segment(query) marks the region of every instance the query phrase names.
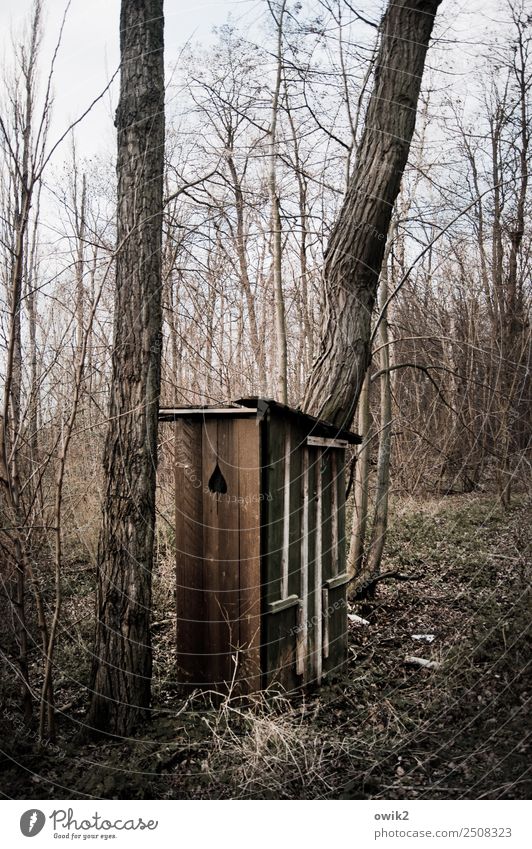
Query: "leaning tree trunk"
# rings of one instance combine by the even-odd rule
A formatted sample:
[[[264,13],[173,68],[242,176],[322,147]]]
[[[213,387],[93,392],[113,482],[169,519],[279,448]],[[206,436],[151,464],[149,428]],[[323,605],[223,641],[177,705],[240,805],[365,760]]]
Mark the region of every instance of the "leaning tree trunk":
[[[341,426],[350,426],[370,359],[371,320],[392,212],[408,156],[414,128],[422,75],[435,15],[441,0],[396,0],[390,3],[381,25],[381,40],[376,62],[374,85],[367,112],[364,132],[358,149],[356,165],[338,218],[332,231],[325,257],[323,272],[325,306],[319,354],[315,361],[303,402],[303,409]]]
[[[93,675],[93,692],[88,725],[116,734],[126,734],[144,717],[149,706],[152,665],[150,634],[151,583],[155,514],[155,490],[162,323],[161,296],[161,253],[164,125],[163,0],[122,0],[120,21],[121,67],[120,97],[116,119],[118,139],[118,197],[115,314],[112,382],[110,392],[110,421],[104,459],[106,482],[102,531],[99,544],[97,590],[97,621]]]

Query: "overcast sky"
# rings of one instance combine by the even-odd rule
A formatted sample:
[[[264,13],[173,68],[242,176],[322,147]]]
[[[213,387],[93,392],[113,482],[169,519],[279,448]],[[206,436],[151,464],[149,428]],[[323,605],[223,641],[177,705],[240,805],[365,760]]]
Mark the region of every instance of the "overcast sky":
[[[54,88],[55,95],[53,138],[71,121],[78,117],[105,87],[118,65],[118,27],[120,0],[71,0],[61,49],[57,63]],[[189,40],[205,42],[211,37],[212,28],[227,21],[229,15],[238,26],[260,38],[261,24],[268,15],[266,0],[165,0],[165,33],[167,66],[174,64],[183,45]],[[440,35],[461,41],[463,46],[447,52],[445,66],[459,75],[467,75],[471,58],[477,54],[487,27],[493,25],[493,19],[505,19],[505,0],[444,0],[439,13],[438,27]],[[83,155],[115,149],[113,121],[115,97],[107,97],[83,123],[76,133],[78,148]],[[32,0],[0,0],[0,42],[3,64],[8,61],[11,52],[10,33],[18,33],[31,12]],[[56,38],[67,0],[45,0],[45,41],[43,53],[45,64]],[[381,0],[358,0],[356,7],[377,21],[383,7]],[[304,0],[310,9],[315,8],[314,0]],[[437,61],[436,52],[432,52],[433,61]]]
[[[56,131],[79,115],[105,87],[118,65],[119,27],[120,0],[72,0],[68,14],[55,75],[55,117],[54,124]],[[165,35],[167,64],[177,60],[181,48],[189,39],[205,42],[211,37],[213,27],[225,23],[230,15],[235,22],[246,27],[256,24],[265,11],[264,0],[168,0],[165,4]],[[112,116],[114,107],[108,99],[83,122],[83,129],[77,132],[78,146],[86,153],[114,145]],[[12,52],[11,33],[19,34],[21,27],[31,14],[32,0],[0,0],[0,40],[3,66]],[[56,39],[67,0],[45,0],[44,28],[45,32],[44,56],[48,57]]]

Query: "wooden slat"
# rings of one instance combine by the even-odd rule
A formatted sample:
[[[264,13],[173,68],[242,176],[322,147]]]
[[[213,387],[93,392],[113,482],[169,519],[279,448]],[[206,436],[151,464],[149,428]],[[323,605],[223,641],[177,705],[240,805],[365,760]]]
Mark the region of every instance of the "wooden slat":
[[[222,416],[252,418],[257,412],[257,408],[219,408],[186,407],[182,408],[159,408],[159,421],[169,421],[183,417],[187,418],[194,417],[217,417]]]
[[[284,422],[275,416],[271,416],[267,424],[266,456],[263,461],[267,464],[267,473],[266,477],[268,492],[264,494],[268,497],[268,523],[265,536],[265,573],[263,577],[263,586],[264,600],[266,604],[281,598],[281,565],[283,542],[283,517],[284,513],[283,486],[284,477],[283,473],[284,453]]]
[[[334,589],[348,583],[350,579],[347,572],[344,572],[324,582],[328,589]]]
[[[286,442],[286,419],[277,412],[271,416],[269,412],[260,426],[264,429],[267,488],[266,494],[269,499],[266,503],[267,527],[265,528],[263,585],[263,607],[264,623],[262,635],[263,649],[263,665],[266,683],[278,683],[288,691],[294,687],[295,681],[296,613],[297,607],[292,606],[274,614],[269,613],[269,604],[281,601],[282,555],[283,547],[285,502],[284,497],[284,466]],[[289,592],[294,594],[294,586],[290,587],[290,573],[289,576]]]
[[[316,623],[317,605],[315,589],[315,581],[316,531],[316,449],[308,448],[308,470],[309,492],[308,517],[308,587],[307,644],[306,683],[314,683],[316,679],[316,672],[314,658],[316,650]]]
[[[176,424],[175,437],[175,476],[176,498],[175,523],[176,563],[177,677],[180,682],[193,686],[203,683],[206,672],[201,655],[204,649],[203,630],[204,610],[203,577],[203,561],[202,460],[202,441],[201,426],[186,419],[182,419]]]
[[[306,441],[308,446],[326,448],[345,449],[349,444],[347,440],[342,439],[308,436]]]
[[[338,573],[344,572],[346,567],[346,539],[345,516],[345,453],[341,452],[337,454],[336,462],[337,464],[337,473],[336,477],[337,481],[336,493],[337,501],[338,533],[338,555],[337,559],[338,567]]]
[[[331,468],[331,533],[331,550],[332,572],[333,577],[339,573],[339,557],[338,534],[338,477],[337,452],[331,452],[330,460]]]
[[[219,577],[219,502],[217,497],[208,490],[208,483],[218,461],[218,423],[216,419],[210,419],[202,424],[203,442],[203,471],[202,476],[203,498],[203,531],[204,561],[205,619],[205,642],[206,664],[208,672],[206,684],[214,689],[224,673],[224,659],[226,630],[223,625],[219,603],[220,582]]]
[[[322,519],[322,586],[332,575],[332,526],[331,507],[333,495],[333,485],[331,465],[331,457],[334,452],[325,449],[322,453],[321,493],[322,499],[321,515]]]
[[[268,613],[277,613],[282,611],[293,606],[299,605],[301,601],[300,597],[294,594],[282,599],[280,599],[277,601],[269,603],[267,609]]]
[[[234,421],[225,418],[218,421],[218,463],[227,485],[227,492],[218,496],[219,542],[219,592],[218,605],[221,619],[219,631],[222,636],[221,673],[219,680],[220,685],[232,682],[235,672],[235,666],[240,638],[239,565],[240,561],[239,538],[239,452],[238,441],[239,433]]]
[[[290,471],[291,463],[291,429],[290,422],[286,421],[285,426],[284,461],[283,500],[283,532],[282,545],[281,568],[281,599],[288,597],[289,563],[290,521],[290,491],[291,475]]]
[[[266,613],[267,626],[266,630],[268,643],[266,647],[268,664],[265,674],[265,680],[267,684],[279,684],[285,693],[291,692],[300,682],[295,676],[296,657],[295,652],[295,637],[297,630],[297,605],[292,605],[274,613]]]
[[[329,655],[329,596],[328,589],[324,588],[322,591],[322,600],[323,622],[322,654],[324,659],[328,659]]]
[[[215,420],[203,422],[203,460],[205,585],[207,618],[205,630],[207,636],[205,649],[208,653],[209,683],[214,689],[225,689],[225,683],[231,681],[233,676],[233,657],[236,653],[239,637],[239,556],[238,533],[239,526],[238,503],[238,434],[231,419]],[[217,464],[226,482],[227,489],[226,493],[211,493],[207,485]]]
[[[261,484],[260,465],[260,429],[255,420],[239,420],[234,426],[238,428],[239,521],[239,645],[242,652],[240,676],[240,688],[242,692],[254,692],[259,690],[261,685],[260,650],[261,612],[260,545],[260,488]]]
[[[324,660],[324,670],[330,672],[337,671],[347,659],[347,617],[346,594],[349,578],[346,572],[345,541],[345,456],[343,452],[336,452],[337,474],[336,486],[338,529],[338,573],[331,579],[324,582],[327,589],[330,614],[329,619],[329,657]]]
[[[317,448],[315,465],[316,473],[316,494],[315,498],[316,512],[314,575],[314,619],[315,623],[314,648],[314,670],[317,683],[321,683],[322,671],[323,645],[322,584],[322,508],[322,450]]]
[[[329,650],[328,657],[324,659],[323,665],[324,673],[335,672],[339,670],[347,657],[347,618],[346,595],[346,584],[332,588],[327,588],[329,613],[328,622],[328,644]]]
[[[309,544],[308,528],[309,506],[309,465],[308,450],[306,446],[302,448],[302,511],[301,534],[301,604],[298,615],[298,623],[296,653],[296,671],[298,675],[305,676],[307,659],[308,627],[308,578]]]
[[[292,448],[290,467],[290,530],[289,555],[288,595],[300,595],[301,585],[300,573],[301,569],[301,554],[302,490],[302,446],[304,439],[300,429],[292,421],[291,426],[291,450]]]

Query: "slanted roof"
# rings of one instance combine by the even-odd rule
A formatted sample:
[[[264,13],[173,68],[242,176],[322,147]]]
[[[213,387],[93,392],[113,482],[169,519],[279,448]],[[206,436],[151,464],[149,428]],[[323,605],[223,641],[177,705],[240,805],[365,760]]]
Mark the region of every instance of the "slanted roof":
[[[308,433],[314,436],[343,440],[351,444],[358,444],[362,442],[362,437],[346,429],[340,428],[329,422],[319,419],[300,410],[270,399],[255,397],[237,399],[236,403],[251,408],[257,408],[257,414],[260,418],[269,410],[276,414],[285,415],[297,418],[299,422],[308,428]]]
[[[223,405],[210,406],[192,405],[178,408],[173,408],[159,407],[159,421],[166,422],[174,421],[179,418],[210,418],[220,416],[254,418],[257,414],[258,410],[241,406],[232,405],[222,406]]]
[[[269,412],[273,414],[294,417],[307,429],[309,435],[333,439],[344,440],[351,444],[359,444],[362,440],[360,436],[348,430],[339,428],[335,425],[268,398],[253,397],[238,399],[234,402],[227,405],[205,406],[188,406],[176,408],[159,408],[159,421],[170,422],[182,417],[206,419],[220,416],[252,418],[256,417],[261,419]]]

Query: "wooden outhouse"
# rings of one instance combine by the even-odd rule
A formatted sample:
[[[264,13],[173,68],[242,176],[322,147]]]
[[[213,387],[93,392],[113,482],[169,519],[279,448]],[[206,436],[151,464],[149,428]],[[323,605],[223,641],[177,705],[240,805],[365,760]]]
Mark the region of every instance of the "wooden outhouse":
[[[177,652],[178,680],[192,687],[227,691],[232,685],[240,693],[252,692],[276,683],[288,691],[321,680],[323,675],[338,668],[345,661],[347,648],[344,454],[349,443],[360,443],[360,437],[271,400],[254,398],[242,399],[227,407],[160,409],[160,420],[175,423],[176,547],[177,569]]]

